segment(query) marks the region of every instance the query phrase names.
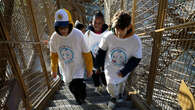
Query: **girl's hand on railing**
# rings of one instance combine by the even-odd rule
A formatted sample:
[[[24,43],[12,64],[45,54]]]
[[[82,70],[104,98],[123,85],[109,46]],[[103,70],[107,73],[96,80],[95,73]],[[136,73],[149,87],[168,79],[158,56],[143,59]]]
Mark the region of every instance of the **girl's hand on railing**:
[[[53,72],[51,73],[54,79],[55,78],[57,77],[57,72]]]
[[[92,76],[93,72],[91,71],[92,72],[87,72],[87,77],[90,78]]]

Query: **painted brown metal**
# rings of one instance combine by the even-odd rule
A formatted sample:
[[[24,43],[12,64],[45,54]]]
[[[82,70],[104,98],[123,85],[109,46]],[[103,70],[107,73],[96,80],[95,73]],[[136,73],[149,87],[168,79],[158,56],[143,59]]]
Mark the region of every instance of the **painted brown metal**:
[[[136,11],[135,13],[136,9],[137,0],[133,0],[132,15],[132,25],[135,26],[135,17]]]
[[[49,100],[53,98],[53,94],[59,89],[61,82],[62,84],[61,80],[57,80],[52,86],[50,90],[46,92],[48,93],[44,94],[43,98],[42,96],[41,99],[34,107],[35,110],[43,110],[47,105],[48,107],[49,101]]]
[[[42,2],[44,5],[44,9],[47,20],[46,19],[49,30],[49,35],[50,37],[53,32],[52,31],[53,24],[52,26],[51,16],[50,18],[48,7],[46,3],[46,0],[42,0]]]
[[[32,107],[31,103],[28,97],[27,88],[22,77],[21,71],[19,66],[15,52],[13,49],[14,48],[11,48],[7,47],[8,51],[8,52],[10,55],[9,60],[12,68],[12,71],[15,71],[13,72],[18,81],[20,86],[22,89],[24,93],[23,94],[24,98],[23,96],[23,102],[24,100],[25,104],[27,110],[31,110],[32,108]],[[9,37],[9,33],[7,29],[5,23],[4,25],[2,21],[1,24],[1,30],[2,28],[6,39],[7,40],[9,40],[7,41],[11,40],[10,35]],[[0,20],[3,21],[4,21],[4,20],[1,13],[0,14]]]
[[[123,10],[124,10],[124,0],[120,0],[120,9]]]
[[[37,25],[35,19],[33,10],[31,2],[31,0],[27,0],[27,4],[29,9],[30,9],[30,13],[32,20],[33,32],[35,41],[38,42],[40,42],[39,36],[37,30],[38,32],[37,27]],[[46,82],[48,87],[48,89],[50,89],[50,85],[47,71],[45,63],[42,52],[42,49],[40,44],[36,45],[37,50],[39,54],[41,65],[46,78]]]
[[[154,86],[155,79],[157,72],[157,68],[160,52],[162,36],[162,32],[157,32],[159,33],[152,33],[151,35],[153,38],[152,56],[151,59],[152,57],[150,64],[149,76],[148,77],[147,90],[146,94],[147,102],[149,105],[152,103],[152,98]],[[160,0],[159,6],[157,19],[156,24],[156,29],[158,29],[162,28],[164,24],[164,20],[166,13],[166,11],[168,0]]]

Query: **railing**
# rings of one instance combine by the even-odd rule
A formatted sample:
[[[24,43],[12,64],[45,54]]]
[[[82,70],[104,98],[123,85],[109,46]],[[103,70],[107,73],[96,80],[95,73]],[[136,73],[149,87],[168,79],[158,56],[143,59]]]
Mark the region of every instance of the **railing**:
[[[0,71],[1,77],[0,81],[2,82],[0,88],[0,109],[12,109],[16,110],[18,106],[19,109],[26,108],[27,110],[31,110],[33,108],[37,108],[43,101],[46,97],[59,82],[59,80],[55,81],[51,78],[50,69],[49,50],[47,46],[43,41],[48,40],[54,30],[53,28],[54,14],[56,10],[55,2],[52,0],[1,0],[0,3],[1,36],[0,39],[0,56],[1,64]],[[13,98],[15,97],[19,97],[16,105],[11,105],[10,101],[16,99]],[[14,92],[15,92],[22,95],[15,94],[14,97],[8,97]],[[12,90],[16,85],[20,87],[14,91]],[[15,82],[11,81],[14,80]]]
[[[132,85],[135,90],[139,91],[139,95],[146,103],[151,109],[155,109],[153,107],[165,110],[170,110],[181,109],[177,99],[178,92],[181,80],[185,81],[190,89],[193,95],[195,95],[195,81],[194,83],[195,75],[195,40],[194,36],[195,24],[194,1],[192,0],[185,1],[179,0],[135,0],[132,2],[136,3],[134,15],[133,17],[135,21],[135,25],[136,33],[141,37],[143,46],[143,57],[141,63],[137,68],[133,80]]]
[[[115,1],[112,0],[112,4],[109,11],[110,18],[119,8],[132,11],[132,17],[136,32],[142,40],[143,50],[143,57],[141,62],[135,71],[131,85],[127,88],[132,88],[138,91],[138,95],[152,110],[153,107],[165,110],[181,109],[177,99],[178,91],[181,80],[185,80],[193,95],[195,95],[195,40],[194,36],[195,26],[194,0],[132,0],[120,0]],[[56,9],[55,2],[52,0],[0,0],[0,63],[0,109],[12,109],[8,107],[19,107],[19,109],[25,108],[29,110],[33,108],[38,108],[50,93],[52,93],[52,89],[55,88],[59,81],[58,79],[55,83],[50,74],[50,69],[49,50],[46,44],[41,41],[48,40],[53,31],[52,23],[54,20],[54,13]],[[14,99],[18,99],[16,105],[9,106]]]

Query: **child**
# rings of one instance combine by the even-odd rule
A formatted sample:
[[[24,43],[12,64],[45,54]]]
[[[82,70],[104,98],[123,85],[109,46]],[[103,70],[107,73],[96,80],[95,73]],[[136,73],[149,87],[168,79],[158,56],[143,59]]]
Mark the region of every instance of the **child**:
[[[70,90],[73,94],[75,98],[77,103],[80,104],[85,103],[86,93],[85,87],[86,87],[85,83],[83,81],[84,74],[85,70],[85,66],[87,71],[87,75],[89,78],[92,74],[92,70],[93,66],[92,57],[90,52],[86,46],[85,41],[84,41],[82,32],[77,29],[73,28],[73,24],[72,20],[69,10],[61,9],[56,12],[55,17],[55,31],[57,31],[52,34],[50,41],[50,45],[51,63],[51,71],[54,78],[57,76],[57,68],[59,63],[59,71],[62,76],[63,81],[68,84],[69,84],[69,88]]]
[[[98,47],[99,44],[102,37],[106,32],[108,27],[104,22],[104,18],[103,14],[99,11],[97,11],[93,17],[92,24],[92,25],[87,28],[89,29],[85,34],[85,40],[88,46],[92,53],[93,58],[97,57],[96,56],[97,51]],[[105,75],[103,72],[103,67],[99,67],[97,70],[99,71],[94,71],[94,74],[92,76],[94,84],[96,88],[95,87],[95,92],[97,92],[98,93],[103,91],[106,86],[106,82]],[[102,80],[102,86],[101,84],[100,80],[101,82]]]
[[[86,31],[85,26],[86,25],[84,25],[77,20],[76,20],[75,24],[75,28],[80,29],[78,30],[82,31],[82,32],[84,35]]]
[[[108,107],[110,108],[114,108],[117,101],[121,101],[124,91],[125,87],[125,83],[127,79],[129,74],[134,70],[139,63],[142,57],[142,45],[139,37],[133,33],[133,29],[131,23],[131,17],[128,12],[123,11],[119,11],[119,12],[115,14],[113,19],[112,22],[112,29],[113,31],[108,32],[101,41],[100,43],[98,52],[95,61],[96,62],[95,67],[98,68],[103,65],[104,65],[104,69],[107,83],[107,90],[111,97],[111,99],[108,103]],[[105,64],[104,64],[104,60],[105,60]]]

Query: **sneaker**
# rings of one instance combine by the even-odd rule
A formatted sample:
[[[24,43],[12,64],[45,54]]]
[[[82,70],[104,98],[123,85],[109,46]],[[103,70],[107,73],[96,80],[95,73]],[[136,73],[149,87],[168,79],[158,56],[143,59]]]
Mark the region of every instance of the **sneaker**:
[[[111,98],[111,99],[108,103],[108,109],[112,109],[111,110],[115,108],[116,106],[116,98]]]
[[[107,91],[106,90],[106,86],[105,85],[101,85],[101,92]]]
[[[121,95],[120,93],[117,99],[117,102],[120,103],[124,101],[122,93]]]

